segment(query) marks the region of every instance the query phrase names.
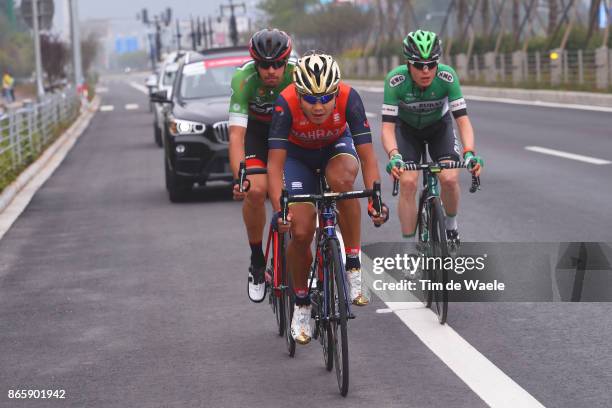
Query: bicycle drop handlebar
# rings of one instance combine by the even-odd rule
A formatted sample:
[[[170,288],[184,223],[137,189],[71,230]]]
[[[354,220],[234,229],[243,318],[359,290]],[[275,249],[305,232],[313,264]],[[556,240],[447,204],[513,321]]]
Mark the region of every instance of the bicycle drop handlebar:
[[[382,210],[382,204],[381,185],[379,181],[374,181],[372,189],[358,190],[346,192],[326,192],[322,194],[315,194],[289,195],[286,189],[282,190],[280,201],[281,207],[281,216],[283,224],[286,224],[287,220],[288,210],[289,203],[312,203],[316,204],[318,202],[332,202],[341,200],[372,197],[374,209],[380,214]]]
[[[239,186],[239,192],[242,193],[250,191],[250,181],[247,177],[247,175],[267,174],[267,169],[258,167],[252,168],[247,169],[244,160],[240,164],[238,175],[238,179],[237,182]],[[246,187],[243,185],[246,181]]]
[[[432,169],[439,170],[448,169],[467,168],[469,162],[461,161],[449,161],[451,162],[428,163],[421,164],[419,163],[404,163],[404,169],[410,171],[432,171]],[[480,177],[472,174],[472,180],[470,189],[470,193],[474,193],[480,189]],[[394,182],[392,195],[396,197],[399,192],[399,180],[394,178]]]

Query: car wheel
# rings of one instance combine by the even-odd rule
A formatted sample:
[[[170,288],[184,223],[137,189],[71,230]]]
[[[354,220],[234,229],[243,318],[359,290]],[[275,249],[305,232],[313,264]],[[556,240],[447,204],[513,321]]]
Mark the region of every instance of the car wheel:
[[[154,140],[157,146],[159,147],[163,147],[162,138],[162,133],[160,128],[155,124],[154,125]]]
[[[169,196],[170,201],[174,203],[183,202],[187,197],[189,193],[191,188],[190,184],[186,183],[177,176],[169,167],[167,160],[164,160],[165,164],[165,176],[166,186]]]

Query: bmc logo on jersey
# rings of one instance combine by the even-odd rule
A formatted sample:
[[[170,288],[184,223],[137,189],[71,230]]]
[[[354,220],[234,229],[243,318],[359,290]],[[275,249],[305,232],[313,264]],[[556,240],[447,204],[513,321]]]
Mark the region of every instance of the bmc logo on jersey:
[[[389,84],[391,87],[395,87],[399,85],[404,82],[406,78],[405,77],[404,75],[398,74],[399,75],[395,75],[389,79]]]
[[[447,82],[452,83],[454,82],[454,78],[452,74],[450,72],[444,71],[438,71],[437,76],[439,78]]]

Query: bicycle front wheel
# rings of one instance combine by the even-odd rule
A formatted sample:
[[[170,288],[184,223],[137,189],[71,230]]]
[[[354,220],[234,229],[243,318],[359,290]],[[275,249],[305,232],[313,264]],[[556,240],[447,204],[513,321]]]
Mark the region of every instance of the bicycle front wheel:
[[[287,267],[286,256],[287,234],[279,234],[279,262],[281,275],[282,295],[282,299],[281,303],[284,310],[283,316],[285,321],[284,325],[285,339],[288,353],[290,357],[294,357],[295,353],[296,344],[291,334],[291,323],[293,315],[294,301],[292,294],[293,291],[291,281],[291,277]]]
[[[329,270],[329,278],[327,283],[329,294],[329,323],[331,330],[333,353],[336,375],[339,389],[342,396],[346,396],[348,392],[349,382],[349,358],[347,325],[348,315],[348,305],[346,300],[345,283],[345,273],[340,252],[338,240],[329,240],[327,244],[327,263]]]
[[[417,250],[424,255],[430,255],[429,250],[430,246],[429,246],[431,238],[429,233],[430,229],[429,202],[426,200],[427,190],[422,190],[419,200],[419,207],[417,223]],[[433,291],[424,288],[423,293],[423,302],[427,309],[431,307],[433,300]],[[428,268],[422,267],[422,279],[432,281],[432,275]]]
[[[433,255],[442,259],[442,264],[448,255],[448,249],[446,239],[445,217],[440,199],[436,197],[432,202],[431,215],[432,220],[430,232],[432,239],[432,245]],[[448,272],[442,265],[431,270],[432,283],[437,285],[436,289],[432,290],[435,304],[435,308],[440,324],[445,324],[447,319],[448,309],[448,291],[446,286],[448,281]]]
[[[284,250],[283,245],[283,239],[281,234],[274,233],[273,237],[273,248],[278,248],[278,256],[274,256],[274,250],[271,259],[269,269],[273,271],[270,283],[271,288],[269,296],[269,300],[275,317],[279,336],[283,336],[286,330],[285,305],[283,293],[274,287],[275,276],[280,276],[282,280],[283,261],[284,257],[280,252]]]

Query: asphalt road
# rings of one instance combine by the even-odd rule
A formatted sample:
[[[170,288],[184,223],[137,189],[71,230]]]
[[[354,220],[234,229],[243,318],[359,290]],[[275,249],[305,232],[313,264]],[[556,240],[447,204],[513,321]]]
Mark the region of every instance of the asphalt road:
[[[0,242],[0,406],[141,407],[272,407],[283,405],[326,405],[354,407],[478,407],[487,405],[473,389],[393,313],[376,313],[388,307],[378,298],[367,308],[360,308],[350,326],[351,386],[347,399],[338,394],[335,376],[325,371],[318,343],[298,348],[295,359],[287,357],[282,340],[274,333],[275,325],[269,306],[250,304],[245,293],[248,250],[240,215],[240,204],[230,200],[225,189],[197,192],[189,203],[170,205],[164,188],[162,151],[153,145],[152,116],[147,112],[145,95],[126,84],[135,78],[108,79],[102,105],[112,105],[115,110],[98,113],[71,153]],[[511,242],[612,241],[609,219],[612,190],[609,186],[612,165],[601,166],[525,151],[524,146],[533,145],[612,160],[611,115],[604,113],[477,102],[467,103],[476,130],[478,151],[486,160],[482,191],[474,195],[467,194],[467,176],[459,220],[464,241]],[[611,407],[609,386],[612,382],[610,303],[465,303],[452,305],[448,325],[541,404],[552,407]],[[382,229],[371,228],[364,214],[364,244],[399,240],[399,223],[395,217]],[[65,389],[66,400],[8,400],[10,389]],[[362,91],[367,111],[378,114],[383,94]],[[389,182],[383,185],[386,201],[393,204]],[[379,117],[370,119],[374,130],[380,129]],[[376,142],[380,160],[383,148]],[[127,111],[126,104],[140,105]]]

